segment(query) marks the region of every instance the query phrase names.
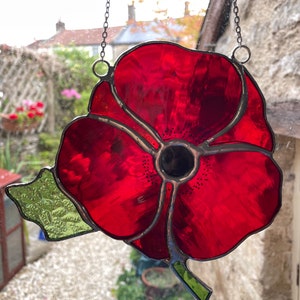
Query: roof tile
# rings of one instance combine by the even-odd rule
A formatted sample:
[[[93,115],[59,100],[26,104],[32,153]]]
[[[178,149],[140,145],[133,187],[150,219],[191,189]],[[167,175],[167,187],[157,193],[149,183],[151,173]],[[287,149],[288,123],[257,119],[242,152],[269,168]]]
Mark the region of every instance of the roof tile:
[[[59,32],[47,40],[43,40],[37,41],[29,45],[28,47],[33,48],[48,48],[58,46],[68,46],[73,45],[80,46],[99,45],[102,40],[102,36],[103,28],[95,28],[93,29],[67,30],[63,30]],[[108,28],[108,35],[106,41],[109,44],[121,30],[122,30],[123,26],[114,27]]]

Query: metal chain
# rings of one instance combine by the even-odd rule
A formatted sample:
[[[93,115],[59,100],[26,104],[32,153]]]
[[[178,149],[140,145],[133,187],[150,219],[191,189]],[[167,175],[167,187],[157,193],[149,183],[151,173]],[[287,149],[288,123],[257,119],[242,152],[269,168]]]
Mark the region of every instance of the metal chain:
[[[101,60],[104,61],[105,54],[105,50],[107,43],[106,44],[106,39],[108,36],[108,31],[107,33],[108,27],[109,10],[110,6],[110,0],[107,0],[106,3],[106,10],[104,16],[105,17],[103,25],[102,40],[101,44],[100,44],[102,49],[100,53]]]
[[[235,15],[234,20],[235,25],[235,29],[237,36],[237,42],[239,47],[243,46],[242,45],[242,37],[240,24],[239,9],[237,4],[237,0],[233,0],[233,11]]]
[[[237,36],[237,42],[238,46],[233,50],[232,57],[237,61],[242,64],[244,64],[249,61],[249,60],[251,56],[251,52],[249,48],[245,45],[241,42],[243,42],[240,24],[239,9],[237,4],[237,0],[232,0],[233,5],[234,21],[235,25],[235,29]],[[242,53],[244,53],[243,57],[239,59],[237,56],[238,52],[240,52],[240,49]],[[241,55],[238,56],[241,57]]]

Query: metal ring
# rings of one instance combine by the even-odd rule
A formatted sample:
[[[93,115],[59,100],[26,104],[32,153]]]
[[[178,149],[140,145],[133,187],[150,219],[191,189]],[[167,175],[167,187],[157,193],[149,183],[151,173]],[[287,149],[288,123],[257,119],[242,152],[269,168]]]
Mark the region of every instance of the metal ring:
[[[250,60],[251,56],[251,50],[245,45],[240,45],[238,46],[233,50],[232,57],[234,59],[241,64],[245,64],[246,63]],[[248,55],[244,60],[240,60],[236,58],[236,52],[241,49],[242,49],[242,48],[246,50]]]
[[[106,61],[101,59],[99,59],[95,61],[92,66],[92,70],[95,76],[102,79],[103,78],[109,75],[110,71],[110,66],[109,62]],[[96,71],[96,66],[99,64],[105,64],[107,68],[107,69],[106,73],[101,74]]]

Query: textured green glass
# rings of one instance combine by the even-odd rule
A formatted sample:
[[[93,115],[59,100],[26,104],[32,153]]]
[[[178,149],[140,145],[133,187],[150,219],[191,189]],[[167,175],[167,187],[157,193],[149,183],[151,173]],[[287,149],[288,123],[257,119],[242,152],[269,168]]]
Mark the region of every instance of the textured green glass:
[[[36,180],[28,184],[13,185],[7,188],[7,192],[17,205],[22,215],[27,219],[36,223],[44,229],[46,238],[49,240],[59,240],[68,238],[93,231],[92,227],[85,222],[83,220],[72,201],[63,194],[57,186],[52,172],[48,169],[42,169]]]
[[[212,294],[212,290],[191,273],[183,262],[178,261],[171,265],[175,271],[188,288],[189,288],[194,295],[194,296],[199,297],[196,299],[203,300],[208,300]]]

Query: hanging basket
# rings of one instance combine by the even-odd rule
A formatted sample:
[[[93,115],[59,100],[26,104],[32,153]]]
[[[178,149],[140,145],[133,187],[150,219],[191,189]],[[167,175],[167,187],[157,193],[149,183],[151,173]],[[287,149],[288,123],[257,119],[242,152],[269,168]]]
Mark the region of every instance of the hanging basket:
[[[1,114],[1,126],[3,131],[7,133],[15,133],[13,134],[22,133],[31,133],[35,131],[38,127],[40,123],[39,121],[35,121],[31,122],[32,121],[26,122],[27,121],[19,123],[18,120],[14,119],[11,119],[6,115]]]

